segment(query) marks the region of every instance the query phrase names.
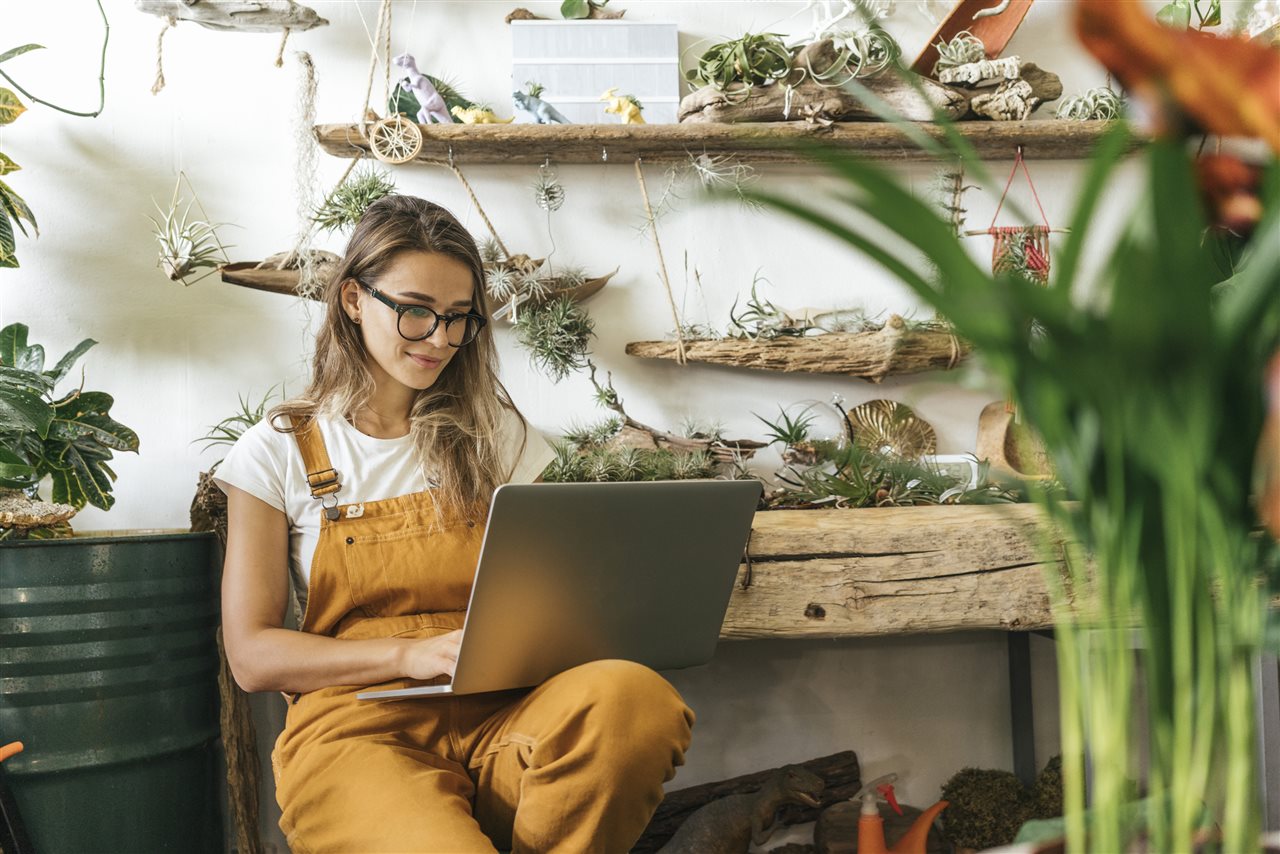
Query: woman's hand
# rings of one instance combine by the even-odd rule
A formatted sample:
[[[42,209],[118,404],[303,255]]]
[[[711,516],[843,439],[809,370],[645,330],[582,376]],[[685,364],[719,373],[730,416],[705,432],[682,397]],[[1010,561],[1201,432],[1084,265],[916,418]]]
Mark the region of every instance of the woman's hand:
[[[452,678],[457,663],[462,633],[460,629],[446,634],[424,639],[409,640],[403,655],[403,670],[406,677],[417,680],[427,680],[443,675]]]

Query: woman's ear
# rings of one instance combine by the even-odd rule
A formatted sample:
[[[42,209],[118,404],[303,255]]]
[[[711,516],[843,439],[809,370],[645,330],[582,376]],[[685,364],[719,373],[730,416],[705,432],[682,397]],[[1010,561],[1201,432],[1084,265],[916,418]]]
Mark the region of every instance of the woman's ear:
[[[340,295],[340,304],[350,320],[356,324],[360,324],[360,287],[354,278],[348,278],[342,283]]]

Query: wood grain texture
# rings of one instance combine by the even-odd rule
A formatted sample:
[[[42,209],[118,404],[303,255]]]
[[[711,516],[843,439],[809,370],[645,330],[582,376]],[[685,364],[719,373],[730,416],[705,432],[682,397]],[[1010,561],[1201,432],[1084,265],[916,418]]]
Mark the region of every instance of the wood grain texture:
[[[968,343],[944,330],[932,329],[909,330],[902,318],[895,315],[878,332],[832,333],[809,337],[781,337],[765,340],[731,338],[685,342],[686,360],[761,370],[848,375],[879,384],[887,376],[953,368],[972,351]],[[675,341],[642,341],[627,343],[626,354],[645,358],[676,359]]]
[[[721,633],[722,638],[853,637],[977,630],[1032,630],[1053,625],[1043,558],[1037,542],[1042,511],[1032,505],[998,505],[852,509],[844,510],[771,511],[756,513],[749,543],[750,566],[742,565]]]
[[[934,156],[917,148],[897,126],[880,122],[838,122],[828,126],[798,121],[731,124],[705,123],[637,125],[587,124],[557,125],[512,124],[508,125],[421,125],[425,141],[416,161],[443,165],[452,156],[457,164],[506,163],[541,164],[548,159],[558,163],[631,163],[638,157],[653,163],[684,162],[690,154],[737,155],[756,163],[803,163],[809,159],[802,147],[805,142],[822,142],[870,160],[930,161]],[[960,121],[954,125],[984,159],[1010,159],[1019,144],[1026,159],[1080,159],[1088,156],[1111,122],[1093,121],[1034,120],[1023,122]],[[369,145],[357,124],[322,124],[315,127],[316,138],[325,152],[345,159],[369,153]],[[940,127],[922,122],[915,127],[935,139],[944,138]]]

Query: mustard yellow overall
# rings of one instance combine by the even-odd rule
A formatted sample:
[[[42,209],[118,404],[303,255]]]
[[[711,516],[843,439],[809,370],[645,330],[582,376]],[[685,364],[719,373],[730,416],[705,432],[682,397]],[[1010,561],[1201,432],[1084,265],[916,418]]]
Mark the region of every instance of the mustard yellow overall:
[[[650,668],[623,660],[592,662],[552,677],[536,688],[468,696],[358,701],[354,694],[370,686],[333,686],[298,695],[288,708],[285,726],[272,754],[282,826],[291,849],[299,854],[338,852],[493,852],[496,847],[517,852],[625,852],[641,834],[689,745],[694,715],[671,685]],[[462,627],[480,546],[483,523],[445,510],[442,524],[436,520],[430,491],[360,504],[338,504],[322,517],[301,630],[343,639],[432,637]],[[313,494],[332,506],[340,486],[318,430],[311,421],[296,433]],[[423,683],[401,678],[375,687],[391,688]]]

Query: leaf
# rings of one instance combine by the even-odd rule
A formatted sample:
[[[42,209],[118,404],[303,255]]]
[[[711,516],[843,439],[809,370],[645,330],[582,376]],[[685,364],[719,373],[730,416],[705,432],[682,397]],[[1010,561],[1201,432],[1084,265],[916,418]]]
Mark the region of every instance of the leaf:
[[[585,0],[563,0],[561,7],[561,13],[563,18],[570,19],[582,19],[587,18],[590,13],[590,4]]]
[[[137,452],[139,445],[138,436],[129,428],[110,418],[108,412],[114,401],[110,395],[102,392],[86,392],[65,398],[54,405],[55,414],[49,429],[49,438],[73,442],[90,447],[95,444],[105,450]]]
[[[52,391],[54,383],[47,375],[16,368],[0,366],[0,389],[11,388],[25,389],[43,395]]]
[[[15,323],[0,329],[0,365],[40,373],[44,368],[44,350],[40,345],[28,346],[29,329],[25,324]]]
[[[1200,28],[1222,25],[1221,15],[1221,0],[1210,0],[1209,11],[1201,16],[1199,8],[1199,0],[1196,1],[1196,11],[1198,16],[1200,16]]]
[[[38,235],[38,226],[31,210],[25,201],[4,182],[0,180],[0,206],[4,207],[26,236],[26,231],[21,224],[21,219],[26,219],[32,226]]]
[[[44,49],[43,45],[33,43],[29,43],[6,51],[0,54],[0,64],[32,50],[40,49]]]
[[[0,87],[0,125],[10,124],[26,111],[26,107],[20,102],[16,94],[7,88]]]
[[[20,433],[34,432],[43,438],[48,434],[55,410],[40,396],[24,389],[0,387],[0,432],[7,433],[15,432]]]
[[[0,267],[15,268],[19,266],[15,253],[16,246],[14,232],[7,210],[0,206]]]
[[[1190,0],[1175,0],[1156,12],[1156,21],[1172,29],[1185,30],[1189,28],[1191,19],[1191,7]]]
[[[19,165],[6,155],[0,152],[0,175],[4,175],[22,169]]]
[[[36,468],[29,464],[25,458],[10,448],[0,445],[0,487],[11,489],[26,489],[38,483],[39,479]]]
[[[73,364],[88,350],[99,343],[92,339],[84,339],[65,355],[52,370],[46,371],[45,375],[49,377],[56,383],[63,379]]]

